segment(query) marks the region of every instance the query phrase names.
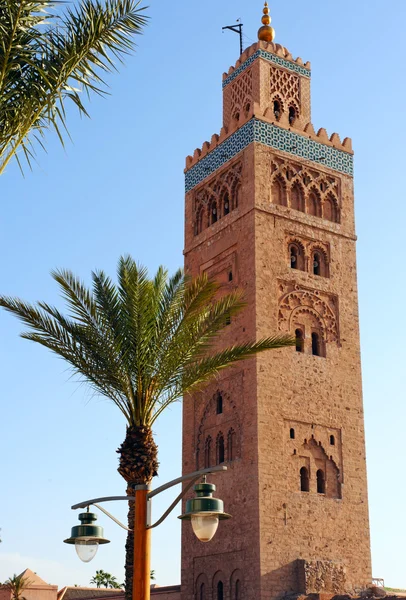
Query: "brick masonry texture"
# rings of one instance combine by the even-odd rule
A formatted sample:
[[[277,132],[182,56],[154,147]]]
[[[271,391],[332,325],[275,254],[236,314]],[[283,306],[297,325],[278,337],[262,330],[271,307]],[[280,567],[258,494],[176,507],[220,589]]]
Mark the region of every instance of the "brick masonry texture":
[[[203,391],[183,401],[183,473],[188,473],[206,464],[205,443],[211,438],[210,466],[219,461],[215,443],[223,436],[227,472],[211,478],[233,519],[221,523],[213,541],[206,545],[197,541],[189,525],[182,525],[182,600],[218,600],[223,589],[223,600],[272,600],[284,595],[325,591],[344,594],[367,588],[372,581],[371,568],[359,335],[352,171],[344,171],[311,159],[253,139],[235,157],[225,156],[216,173],[187,188],[185,210],[185,268],[192,275],[205,272],[221,281],[226,289],[243,288],[249,305],[222,333],[221,346],[285,332],[303,331],[303,353],[291,348],[269,352],[227,370]],[[253,70],[260,64],[251,87],[265,103],[270,84],[270,65],[259,56],[249,64]],[[301,101],[310,115],[310,87],[301,87]],[[292,268],[291,253],[292,244],[302,254],[300,268]],[[325,263],[323,275],[314,273],[315,250]],[[216,399],[220,393],[223,400],[223,411],[217,415]],[[302,473],[308,473],[308,491],[302,491]],[[277,126],[290,134],[286,119]],[[194,155],[195,165],[207,160]],[[230,81],[224,91],[225,96],[234,83]],[[320,342],[315,356],[314,339]]]

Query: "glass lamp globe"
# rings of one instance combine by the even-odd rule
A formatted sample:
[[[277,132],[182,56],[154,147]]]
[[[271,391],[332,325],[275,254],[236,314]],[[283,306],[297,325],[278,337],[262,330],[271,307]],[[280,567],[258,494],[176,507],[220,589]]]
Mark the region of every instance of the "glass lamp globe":
[[[97,553],[99,545],[99,542],[92,539],[76,539],[75,544],[75,549],[78,556],[82,562],[88,563],[94,558]]]
[[[213,497],[213,493],[216,489],[216,486],[205,481],[194,486],[196,497],[187,500],[185,513],[178,518],[185,520],[190,520],[192,525],[193,530],[197,538],[202,542],[209,542],[214,536],[217,530],[218,526],[220,520],[229,519],[231,516],[224,512],[224,504],[222,500]]]
[[[215,514],[205,513],[200,513],[191,515],[191,520],[192,528],[197,538],[202,542],[209,542],[214,536],[217,530],[219,523],[219,516]]]
[[[78,556],[83,562],[90,562],[95,556],[98,550],[99,545],[110,543],[104,536],[103,528],[94,524],[97,519],[96,514],[88,512],[79,514],[79,521],[82,523],[73,527],[71,531],[71,537],[63,541],[68,544],[74,545]]]

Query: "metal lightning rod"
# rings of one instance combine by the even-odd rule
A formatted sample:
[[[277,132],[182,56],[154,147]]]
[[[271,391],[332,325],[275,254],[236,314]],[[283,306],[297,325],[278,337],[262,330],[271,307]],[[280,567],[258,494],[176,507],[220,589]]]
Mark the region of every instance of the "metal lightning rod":
[[[239,34],[240,40],[240,56],[243,52],[243,24],[239,22],[239,18],[236,25],[230,26],[226,26],[222,28],[223,32],[225,30],[230,30],[238,34]]]

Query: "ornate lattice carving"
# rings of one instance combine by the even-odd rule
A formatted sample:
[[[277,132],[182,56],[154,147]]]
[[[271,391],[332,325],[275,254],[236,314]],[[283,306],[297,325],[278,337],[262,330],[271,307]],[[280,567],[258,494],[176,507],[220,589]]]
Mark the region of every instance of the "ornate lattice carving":
[[[206,183],[205,186],[199,189],[195,192],[194,205],[194,230],[196,236],[207,227],[213,224],[227,215],[238,206],[239,200],[242,170],[242,163],[238,162],[231,166],[216,177]]]
[[[271,67],[270,72],[270,89],[271,99],[275,93],[281,94],[287,104],[288,102],[293,101],[297,107],[300,106],[300,80],[298,76],[281,69]]]
[[[323,292],[304,288],[292,282],[280,282],[280,290],[281,294],[279,302],[279,327],[282,331],[289,332],[294,331],[304,318],[314,323],[321,334],[324,342],[339,342],[338,307],[338,301],[337,297]]]
[[[271,162],[271,203],[282,204],[276,190],[285,188],[288,201],[286,205],[293,209],[303,211],[310,215],[334,222],[340,223],[341,189],[340,180],[336,177],[325,174],[295,162],[274,158]],[[302,190],[304,194],[304,208],[299,197],[298,190]]]
[[[239,120],[241,115],[248,116],[253,100],[253,77],[252,70],[250,68],[234,81],[227,91],[227,94],[224,99],[225,101],[225,123],[229,123],[233,119],[237,121]]]

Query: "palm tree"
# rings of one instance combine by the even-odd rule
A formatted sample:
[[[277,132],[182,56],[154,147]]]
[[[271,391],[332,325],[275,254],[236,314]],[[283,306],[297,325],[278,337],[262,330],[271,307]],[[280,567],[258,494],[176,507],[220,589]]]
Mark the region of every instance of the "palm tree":
[[[121,257],[118,266],[118,285],[102,271],[92,272],[93,288],[89,289],[69,271],[59,270],[52,273],[67,303],[69,313],[66,317],[57,309],[42,301],[33,306],[17,298],[0,296],[0,305],[20,318],[31,329],[21,337],[41,344],[66,360],[80,379],[88,383],[95,392],[113,401],[125,418],[127,426],[125,440],[117,451],[120,456],[118,470],[127,483],[127,495],[133,495],[133,486],[150,483],[158,471],[157,449],[152,432],[154,422],[170,404],[202,388],[222,370],[235,362],[249,358],[261,351],[295,345],[295,340],[286,336],[275,336],[255,342],[247,342],[222,349],[219,335],[231,318],[245,307],[241,290],[225,293],[220,289],[220,285],[203,275],[193,279],[186,278],[181,270],[170,278],[162,266],[151,281],[145,268],[137,265],[131,257]],[[126,595],[130,600],[132,587],[133,534],[130,530],[126,545]],[[131,531],[134,523],[134,504],[129,502],[128,523]]]
[[[115,577],[109,573],[105,572],[102,570],[96,570],[96,574],[90,581],[91,584],[95,584],[98,589],[103,586],[106,588],[119,589],[122,587],[117,581],[116,577]]]
[[[12,594],[12,600],[27,600],[22,594],[25,589],[30,585],[30,580],[26,577],[22,574],[18,575],[15,574],[11,577],[5,582],[4,586],[10,590]]]
[[[59,3],[55,0],[0,0],[0,176],[13,156],[20,162],[16,152],[21,147],[29,165],[35,151],[34,140],[43,146],[42,139],[47,129],[54,128],[63,144],[63,134],[66,130],[65,100],[71,100],[83,115],[87,115],[80,92],[104,94],[106,87],[101,75],[115,69],[113,58],[120,60],[134,47],[133,36],[142,32],[146,19],[137,0],[84,0],[60,14],[50,12]]]

